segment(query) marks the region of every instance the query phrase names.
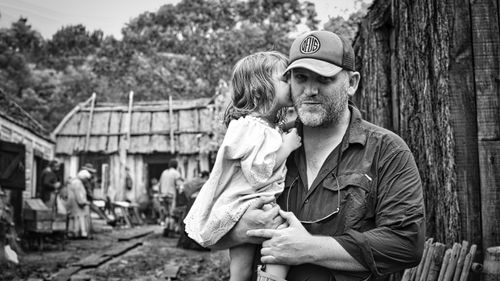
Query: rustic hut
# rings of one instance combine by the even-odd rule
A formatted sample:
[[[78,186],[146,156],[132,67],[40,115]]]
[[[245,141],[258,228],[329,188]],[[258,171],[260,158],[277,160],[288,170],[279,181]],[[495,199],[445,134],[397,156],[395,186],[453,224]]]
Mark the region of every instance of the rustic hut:
[[[132,92],[128,104],[96,103],[95,95],[85,102],[76,106],[61,122],[53,133],[56,143],[56,156],[64,162],[66,169],[65,177],[74,176],[82,165],[89,162],[98,168],[98,187],[94,195],[103,197],[108,196],[112,200],[124,200],[127,193],[127,198],[137,199],[146,193],[152,178],[158,179],[170,160],[174,158],[178,160],[181,172],[184,178],[189,179],[201,171],[210,169],[217,146],[218,129],[221,123],[217,116],[222,111],[215,99],[206,98],[190,100],[176,100],[149,102],[133,102]],[[127,166],[133,182],[133,190],[126,192],[124,187],[125,171]]]
[[[500,245],[500,128],[500,92],[499,85],[500,55],[499,0],[466,1],[460,0],[438,1],[427,0],[411,1],[376,0],[361,25],[355,47],[362,79],[362,86],[356,98],[356,102],[364,112],[367,119],[393,130],[405,138],[416,157],[423,181],[427,215],[427,232],[429,236],[449,245],[457,241],[466,240],[478,245],[478,253],[484,252],[486,248]]]
[[[14,220],[17,226],[21,226],[23,199],[36,197],[37,188],[39,176],[49,160],[53,159],[55,143],[49,138],[49,132],[17,104],[8,97],[4,92],[0,90],[0,185],[7,194],[8,199],[11,205],[14,209]]]

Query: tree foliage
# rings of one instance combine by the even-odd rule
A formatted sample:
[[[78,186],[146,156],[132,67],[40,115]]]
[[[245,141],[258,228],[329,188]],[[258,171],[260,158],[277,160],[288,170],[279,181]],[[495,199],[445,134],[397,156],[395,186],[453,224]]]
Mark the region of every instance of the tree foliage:
[[[144,12],[131,20],[122,28],[122,39],[118,40],[111,36],[104,37],[102,30],[90,31],[80,24],[61,27],[50,40],[45,40],[29,25],[27,18],[21,18],[9,28],[0,29],[0,87],[49,129],[53,129],[68,111],[93,93],[97,93],[99,101],[125,102],[131,90],[136,100],[163,100],[171,96],[175,99],[184,99],[213,96],[220,82],[229,80],[234,63],[243,56],[257,51],[275,50],[287,53],[292,40],[289,36],[300,22],[312,29],[319,28],[314,4],[297,0],[251,0],[243,1],[221,0],[183,0],[175,5],[167,4],[155,12]]]

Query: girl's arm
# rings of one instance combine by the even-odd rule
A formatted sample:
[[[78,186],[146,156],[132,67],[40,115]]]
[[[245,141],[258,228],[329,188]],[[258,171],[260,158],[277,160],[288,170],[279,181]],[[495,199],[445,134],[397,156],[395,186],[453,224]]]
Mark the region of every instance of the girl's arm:
[[[281,146],[277,152],[276,153],[276,159],[275,170],[283,164],[286,160],[292,151],[293,151],[301,146],[301,137],[297,134],[297,130],[296,128],[292,128],[288,133],[283,133],[282,137],[283,141]]]

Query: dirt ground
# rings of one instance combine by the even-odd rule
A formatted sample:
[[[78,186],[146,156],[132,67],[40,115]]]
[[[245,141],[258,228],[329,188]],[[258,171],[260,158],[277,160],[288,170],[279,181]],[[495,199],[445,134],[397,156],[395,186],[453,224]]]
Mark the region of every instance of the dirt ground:
[[[126,229],[112,229],[104,224],[94,221],[94,234],[92,239],[65,240],[64,250],[57,241],[44,240],[44,246],[42,250],[31,247],[19,256],[19,264],[15,265],[2,266],[0,273],[0,280],[55,280],[60,273],[86,257],[111,249],[115,249],[126,242],[117,240],[132,231],[143,231],[151,233],[147,235],[130,241],[142,242],[138,246],[94,268],[81,269],[72,277],[85,276],[94,281],[109,280],[113,281],[124,280],[167,280],[161,277],[166,273],[166,268],[171,266],[180,268],[176,280],[229,280],[228,255],[226,251],[200,251],[177,248],[177,238],[168,238],[163,236],[163,228],[157,225],[148,225]]]

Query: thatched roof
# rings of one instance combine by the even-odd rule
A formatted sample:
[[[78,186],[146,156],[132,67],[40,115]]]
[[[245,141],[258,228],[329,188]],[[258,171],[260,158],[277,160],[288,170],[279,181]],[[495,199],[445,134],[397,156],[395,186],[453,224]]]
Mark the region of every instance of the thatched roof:
[[[124,104],[94,103],[91,99],[77,106],[66,116],[53,133],[56,140],[56,153],[70,155],[83,152],[116,153],[122,146],[131,154],[136,153],[147,154],[155,152],[170,152],[187,154],[196,153],[207,149],[207,145],[211,140],[211,134],[220,123],[217,116],[218,112],[211,103],[212,99],[205,98],[192,100],[159,101],[155,102],[136,102],[131,106]]]
[[[27,130],[41,138],[53,143],[53,140],[51,140],[49,135],[49,131],[39,123],[28,113],[20,106],[10,98],[0,89],[0,116],[5,119]]]

